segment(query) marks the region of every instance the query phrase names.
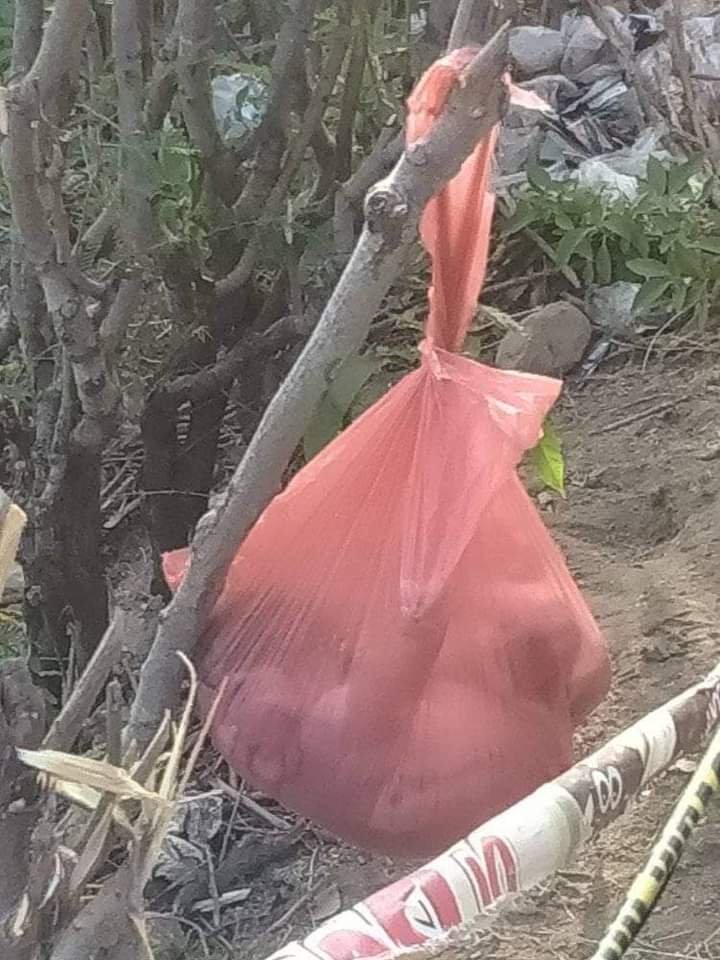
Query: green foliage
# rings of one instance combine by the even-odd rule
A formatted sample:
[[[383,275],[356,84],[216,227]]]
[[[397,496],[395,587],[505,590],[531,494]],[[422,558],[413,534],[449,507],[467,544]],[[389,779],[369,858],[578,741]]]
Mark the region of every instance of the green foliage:
[[[510,235],[526,229],[547,258],[572,282],[577,277],[586,285],[628,281],[642,284],[633,307],[638,316],[659,305],[702,319],[720,296],[720,219],[713,176],[699,156],[682,163],[666,165],[654,157],[649,161],[645,180],[636,199],[619,199],[607,193],[600,194],[573,183],[553,181],[546,171],[537,166],[528,171],[529,186],[514,198],[503,228]]]
[[[341,431],[361,390],[372,376],[379,371],[381,360],[370,352],[351,356],[338,368],[303,438],[304,453],[307,460],[311,459]]]
[[[14,9],[15,5],[14,0],[0,0],[0,73],[5,76],[11,64],[13,27],[14,19]]]
[[[148,150],[148,171],[160,227],[167,240],[176,245],[196,244],[206,249],[208,220],[203,202],[202,173],[197,153],[188,143],[183,132],[167,124],[159,138],[154,154]]]
[[[0,610],[0,660],[27,654],[27,634],[24,622],[20,614],[9,608]]]
[[[546,420],[543,429],[543,435],[538,443],[530,453],[530,459],[537,476],[544,486],[565,497],[565,462],[562,447],[562,441],[550,421]]]

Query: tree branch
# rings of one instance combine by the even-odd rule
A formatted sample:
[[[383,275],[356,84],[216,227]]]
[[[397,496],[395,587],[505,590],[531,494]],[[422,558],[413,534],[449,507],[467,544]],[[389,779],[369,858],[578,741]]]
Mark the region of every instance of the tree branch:
[[[243,339],[215,364],[196,373],[183,374],[162,387],[162,394],[175,404],[190,400],[198,402],[216,396],[229,387],[250,360],[255,360],[262,356],[266,357],[306,336],[309,331],[309,325],[304,319],[295,317],[285,317],[272,325],[268,330],[261,334],[248,334]]]
[[[468,36],[475,8],[477,4],[477,0],[459,0],[448,42],[447,49],[451,52],[462,47],[466,41]]]
[[[47,24],[37,56],[27,76],[25,86],[37,88],[37,96],[44,117],[57,124],[69,111],[72,103],[72,90],[76,80],[81,56],[82,45],[90,20],[91,13],[88,0],[57,0]]]
[[[393,167],[402,152],[404,143],[404,130],[395,131],[395,123],[384,128],[374,148],[350,178],[338,188],[335,197],[333,221],[334,244],[336,252],[341,256],[349,256],[355,241],[355,225],[356,215],[360,202],[372,183],[385,174]],[[449,9],[456,0],[445,1],[441,4],[431,4],[428,23],[432,37],[429,42],[438,48],[429,59],[431,63],[441,51],[437,38],[449,29],[448,53],[469,42],[477,12],[477,0],[459,0],[453,20]],[[441,21],[443,17],[447,17],[446,28],[439,22],[432,21]]]
[[[213,111],[208,60],[214,5],[206,0],[179,0],[177,22],[178,51],[177,56],[177,78],[184,119],[192,142],[199,152],[215,193],[229,206],[238,196],[238,165],[220,137]]]
[[[241,288],[248,282],[255,268],[261,250],[265,230],[272,225],[282,211],[288,190],[318,127],[344,61],[350,41],[351,11],[349,2],[344,2],[338,24],[331,42],[323,73],[319,78],[313,91],[298,134],[294,139],[280,174],[256,223],[253,234],[245,249],[239,262],[228,275],[216,285],[218,295],[224,297]]]
[[[219,506],[202,518],[191,546],[191,562],[185,578],[164,614],[149,657],[144,665],[126,733],[128,740],[147,745],[166,710],[177,703],[182,675],[173,653],[177,650],[192,653],[209,610],[221,590],[227,568],[250,529],[279,488],[286,465],[291,458],[337,364],[362,345],[374,315],[416,237],[420,215],[427,201],[453,176],[481,138],[503,117],[509,96],[503,78],[507,60],[507,30],[502,30],[472,61],[427,138],[407,149],[390,176],[371,191],[366,201],[366,225],[357,246],[308,343],[267,410]]]
[[[293,107],[293,86],[298,70],[302,69],[317,0],[292,0],[289,13],[280,30],[271,64],[271,80],[267,107],[261,123],[247,147],[249,154],[254,154],[254,167],[234,207],[235,221],[240,225],[254,218],[267,201],[279,174],[286,141],[286,133]]]
[[[143,112],[145,89],[143,74],[143,45],[141,31],[141,5],[149,0],[115,0],[112,6],[112,39],[118,99],[118,117],[121,147],[120,186],[125,213],[120,222],[127,242],[138,255],[146,253],[153,243],[155,228],[150,196],[144,185],[146,181],[145,166],[146,135]]]
[[[15,6],[15,19],[13,29],[13,44],[11,66],[11,74],[13,78],[25,75],[29,70],[34,62],[41,44],[44,9],[44,0],[24,0]]]

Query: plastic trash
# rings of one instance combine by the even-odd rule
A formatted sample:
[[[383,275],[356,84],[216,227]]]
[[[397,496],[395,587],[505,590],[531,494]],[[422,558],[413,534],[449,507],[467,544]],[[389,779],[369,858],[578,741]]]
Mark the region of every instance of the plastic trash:
[[[270,504],[238,552],[202,638],[197,665],[202,684],[201,706],[207,710],[223,680],[227,685],[213,722],[212,738],[230,765],[258,788],[349,841],[377,851],[408,856],[430,856],[571,765],[573,728],[604,697],[610,676],[606,648],[588,608],[515,471],[522,456],[540,438],[544,417],[559,393],[560,381],[490,368],[460,355],[485,274],[494,201],[489,185],[496,131],[472,153],[454,180],[428,203],[420,230],[432,260],[432,284],[420,364],[312,460]],[[459,51],[431,66],[409,99],[408,138],[413,142],[427,133],[473,51]],[[174,588],[182,578],[187,550],[165,557],[167,579]]]
[[[242,138],[257,128],[262,120],[268,101],[267,85],[260,79],[252,74],[238,73],[231,75],[216,76],[212,82],[212,95],[213,109],[218,129],[223,138],[229,140]]]

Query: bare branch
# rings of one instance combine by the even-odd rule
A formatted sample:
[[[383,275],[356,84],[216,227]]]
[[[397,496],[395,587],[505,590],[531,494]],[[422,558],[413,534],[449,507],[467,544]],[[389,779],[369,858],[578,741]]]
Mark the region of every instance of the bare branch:
[[[459,0],[447,46],[448,52],[451,52],[462,47],[466,43],[468,36],[475,8],[477,4],[478,0]]]
[[[330,48],[322,75],[318,80],[303,118],[300,131],[293,141],[281,173],[258,220],[252,237],[248,243],[238,264],[217,286],[219,296],[226,296],[245,285],[252,275],[262,248],[263,231],[274,222],[281,212],[293,178],[298,170],[320,122],[345,58],[350,40],[351,13],[349,4],[345,3],[342,8],[343,13],[330,44]]]
[[[404,130],[397,130],[396,124],[384,127],[373,150],[363,161],[349,180],[338,188],[335,196],[333,229],[335,250],[340,256],[350,256],[355,242],[355,225],[356,215],[365,194],[372,184],[389,172],[397,162],[402,153],[404,141]]]
[[[133,275],[121,281],[115,298],[100,326],[100,341],[102,348],[108,357],[112,357],[122,344],[129,324],[135,315],[141,301],[142,287],[142,281],[139,275]]]
[[[44,0],[24,0],[15,6],[15,20],[13,28],[13,44],[11,66],[11,75],[15,78],[26,74],[34,62],[40,47],[44,12]]]
[[[176,404],[187,400],[200,401],[217,395],[229,387],[248,362],[262,356],[268,356],[306,336],[310,331],[310,325],[304,319],[290,316],[283,318],[275,323],[263,334],[249,334],[214,365],[198,372],[179,376],[162,388],[162,394]]]
[[[45,120],[46,116],[62,117],[72,106],[66,95],[70,89],[89,19],[88,0],[57,0],[47,25],[37,57],[27,76],[10,87],[8,98],[8,138],[4,146],[3,163],[11,199],[14,222],[26,256],[37,272],[57,334],[72,364],[83,410],[99,426],[112,420],[120,396],[108,373],[97,343],[97,336],[77,284],[78,274],[61,261],[65,258],[66,241],[62,236],[66,229],[60,208],[56,205],[58,184],[53,179],[57,165],[61,162],[58,145],[47,155],[49,133]],[[49,191],[52,198],[53,224],[59,233],[54,237],[42,198]]]
[[[354,125],[366,67],[367,55],[367,31],[363,29],[356,29],[345,78],[336,135],[336,166],[335,175],[339,181],[345,181],[350,177],[352,170],[353,136]]]
[[[155,231],[149,191],[144,187],[146,139],[143,111],[144,104],[143,45],[140,23],[143,0],[116,0],[112,7],[112,37],[118,98],[118,116],[121,144],[121,165],[120,184],[124,210],[121,226],[131,248],[139,255],[145,254],[153,243]]]
[[[153,132],[159,130],[171,106],[177,84],[177,74],[175,61],[176,53],[175,37],[171,37],[166,45],[162,47],[156,58],[153,73],[149,82],[145,110],[145,120],[148,131]]]
[[[269,89],[268,104],[261,123],[247,148],[250,155],[254,154],[254,167],[234,207],[235,221],[241,224],[255,218],[268,199],[279,174],[286,141],[286,133],[293,107],[293,84],[299,70],[303,68],[304,58],[317,0],[292,0],[289,13],[280,30],[271,64],[272,81]]]
[[[336,149],[335,144],[321,118],[314,132],[310,144],[316,159],[320,172],[313,196],[315,198],[320,198],[326,195],[331,188],[335,175],[335,165]],[[311,98],[311,93],[306,70],[302,69],[298,72],[296,87],[296,109],[304,115],[308,108]]]
[[[406,150],[392,174],[372,190],[366,201],[367,223],[355,251],[302,354],[270,404],[219,506],[204,516],[193,539],[190,566],[182,585],[165,611],[155,641],[141,673],[139,689],[132,710],[126,736],[142,745],[149,742],[165,711],[177,703],[182,673],[175,665],[174,650],[192,653],[208,611],[221,589],[228,565],[263,509],[279,489],[285,469],[338,363],[362,344],[373,317],[415,239],[421,211],[431,196],[457,172],[478,141],[502,118],[509,98],[503,79],[507,58],[507,31],[503,30],[474,58],[428,137]]]
[[[58,122],[69,111],[72,101],[72,92],[76,82],[81,55],[82,43],[89,25],[91,13],[88,0],[57,0],[46,26],[41,45],[34,63],[27,76],[26,85],[36,88],[43,115],[54,122]]]
[[[229,206],[237,197],[238,166],[231,153],[222,142],[216,123],[212,105],[208,57],[214,10],[214,5],[206,0],[179,0],[177,22],[178,51],[177,56],[177,77],[184,118],[191,139],[200,154],[214,191]]]

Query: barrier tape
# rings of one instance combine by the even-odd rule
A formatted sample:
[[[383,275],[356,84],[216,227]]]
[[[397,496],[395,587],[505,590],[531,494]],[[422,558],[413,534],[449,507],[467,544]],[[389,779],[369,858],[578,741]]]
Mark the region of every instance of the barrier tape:
[[[645,866],[632,883],[622,908],[604,936],[591,960],[621,960],[642,929],[672,876],[689,840],[702,817],[706,815],[709,804],[720,789],[720,726],[716,732],[708,749],[683,792]]]
[[[493,913],[503,902],[541,882],[568,863],[586,841],[624,813],[629,804],[652,778],[669,767],[678,757],[701,748],[710,734],[720,725],[720,665],[706,679],[634,724],[586,759],[491,820],[426,865],[320,925],[301,942],[292,943],[275,952],[268,960],[384,960],[398,952],[444,938],[455,928],[479,919],[493,906]]]

